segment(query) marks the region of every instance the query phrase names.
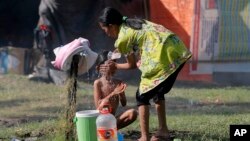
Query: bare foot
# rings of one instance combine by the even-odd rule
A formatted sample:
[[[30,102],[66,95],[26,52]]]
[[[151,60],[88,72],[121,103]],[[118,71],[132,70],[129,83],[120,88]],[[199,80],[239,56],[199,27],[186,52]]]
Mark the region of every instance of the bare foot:
[[[168,136],[163,136],[155,135],[151,137],[150,141],[170,141],[170,137]]]
[[[169,137],[170,135],[168,130],[166,131],[158,130],[157,133],[156,131],[154,135],[157,136],[164,136]]]
[[[166,141],[170,140],[170,136],[168,131],[162,131],[160,130],[158,131],[152,136],[150,141]]]

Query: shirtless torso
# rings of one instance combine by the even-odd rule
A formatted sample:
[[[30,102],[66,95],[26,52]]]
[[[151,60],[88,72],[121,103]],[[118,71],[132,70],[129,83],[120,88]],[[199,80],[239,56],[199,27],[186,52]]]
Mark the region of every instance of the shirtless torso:
[[[108,80],[106,77],[102,77],[96,80],[95,80],[94,84],[95,94],[94,92],[95,101],[95,105],[97,109],[100,109],[100,106],[102,106],[105,104],[109,104],[111,109],[111,112],[114,116],[116,112],[120,102],[122,106],[126,106],[126,99],[125,94],[123,89],[121,85],[125,85],[124,84],[121,80],[115,79]],[[121,87],[119,87],[120,85]]]

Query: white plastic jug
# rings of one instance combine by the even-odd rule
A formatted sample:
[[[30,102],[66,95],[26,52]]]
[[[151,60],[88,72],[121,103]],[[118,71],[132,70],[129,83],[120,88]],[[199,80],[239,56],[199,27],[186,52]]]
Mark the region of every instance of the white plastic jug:
[[[97,133],[97,137],[98,141],[118,141],[117,134],[117,123],[116,118],[112,115],[107,107],[105,107],[100,111],[100,115],[97,117],[96,121]]]
[[[108,59],[112,59],[113,60],[121,58],[121,53],[117,52],[116,52],[109,51],[107,57]]]

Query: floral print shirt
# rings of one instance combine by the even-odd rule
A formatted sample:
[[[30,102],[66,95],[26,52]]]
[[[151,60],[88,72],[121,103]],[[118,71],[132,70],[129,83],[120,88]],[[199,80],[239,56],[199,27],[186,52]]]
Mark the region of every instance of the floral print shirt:
[[[120,27],[119,35],[115,42],[115,46],[119,51],[121,53],[126,55],[132,52],[135,52],[139,58],[141,62],[139,68],[142,74],[141,77],[141,81],[139,86],[139,90],[140,94],[142,94],[151,90],[169,77],[179,66],[185,62],[192,56],[190,52],[179,38],[179,37],[161,25],[156,24],[148,21],[146,21],[146,24],[143,24],[142,29],[138,30],[133,29],[128,27],[123,24]]]

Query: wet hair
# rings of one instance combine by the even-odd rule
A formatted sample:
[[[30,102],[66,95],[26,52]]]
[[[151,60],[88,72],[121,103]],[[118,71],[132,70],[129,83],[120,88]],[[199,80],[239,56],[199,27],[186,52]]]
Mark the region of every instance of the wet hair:
[[[98,57],[96,61],[97,66],[101,66],[99,65],[106,63],[104,62],[108,60],[108,52],[110,51],[106,50],[103,50],[99,55],[98,53]]]
[[[117,10],[111,7],[107,7],[105,8],[104,8],[99,17],[99,22],[103,24],[104,26],[108,26],[109,24],[118,25],[120,26],[123,22],[126,26],[127,26],[136,30],[142,29],[142,24],[143,24],[147,23],[142,19],[136,18],[129,18],[124,16]]]

